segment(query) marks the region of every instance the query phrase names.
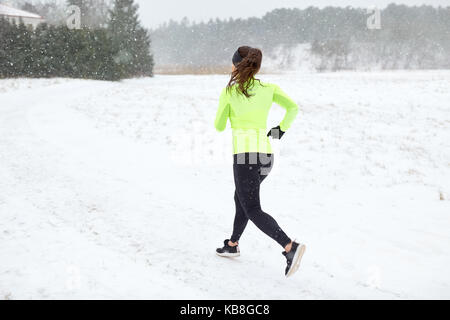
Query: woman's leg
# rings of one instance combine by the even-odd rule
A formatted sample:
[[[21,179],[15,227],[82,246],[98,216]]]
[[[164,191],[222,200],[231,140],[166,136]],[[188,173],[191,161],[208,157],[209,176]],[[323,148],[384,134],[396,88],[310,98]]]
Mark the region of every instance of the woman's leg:
[[[242,206],[240,202],[236,191],[234,197],[234,198],[236,210],[233,228],[233,233],[230,239],[231,243],[237,243],[239,240],[247,225],[249,219],[248,219]]]
[[[261,168],[267,168],[267,165],[262,165],[258,160],[258,164],[250,164],[247,162],[243,164],[234,163],[234,175],[237,197],[248,219],[249,219],[262,231],[277,242],[285,249],[292,241],[283,231],[272,217],[266,213],[262,211],[261,207],[259,194],[260,190],[260,184],[268,174],[261,176]]]

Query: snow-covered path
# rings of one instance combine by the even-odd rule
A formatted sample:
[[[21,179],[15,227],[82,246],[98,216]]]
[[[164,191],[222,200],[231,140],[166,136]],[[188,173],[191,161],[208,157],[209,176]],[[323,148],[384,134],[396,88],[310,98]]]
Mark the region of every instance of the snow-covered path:
[[[302,111],[294,127],[283,140],[274,171],[262,189],[263,208],[275,217],[288,233],[307,243],[308,248],[301,271],[291,280],[284,279],[282,250],[250,224],[241,242],[242,257],[235,260],[224,260],[214,256],[214,250],[230,232],[234,207],[229,134],[218,135],[212,125],[218,94],[227,78],[219,76],[166,76],[115,83],[75,80],[0,80],[0,299],[37,298],[180,298],[206,299],[223,298],[254,299],[381,298],[450,298],[450,121],[450,72],[358,73],[263,76],[264,80],[277,82],[300,103]],[[275,124],[283,113],[276,107],[271,115],[271,124]]]

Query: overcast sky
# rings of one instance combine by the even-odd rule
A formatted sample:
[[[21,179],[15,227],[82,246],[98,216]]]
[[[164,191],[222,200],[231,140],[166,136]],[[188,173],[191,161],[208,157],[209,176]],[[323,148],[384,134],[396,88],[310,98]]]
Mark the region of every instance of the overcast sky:
[[[186,0],[160,0],[156,1],[142,0],[137,0],[140,6],[140,16],[144,25],[151,28],[156,27],[160,24],[171,19],[179,21],[185,16],[194,21],[207,21],[211,18],[220,18],[239,17],[244,18],[252,16],[261,17],[267,12],[280,7],[291,8],[296,7],[301,8],[305,8],[312,5],[322,7],[329,5],[336,6],[342,6],[365,7],[372,5],[381,8],[392,2],[410,5],[418,5],[427,4],[437,6],[450,6],[450,0],[407,0],[403,1],[387,0],[285,0]]]

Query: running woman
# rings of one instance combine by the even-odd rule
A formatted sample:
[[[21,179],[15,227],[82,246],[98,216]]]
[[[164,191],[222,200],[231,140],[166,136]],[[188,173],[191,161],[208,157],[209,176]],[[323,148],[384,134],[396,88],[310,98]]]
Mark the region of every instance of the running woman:
[[[230,80],[226,88],[222,91],[215,121],[215,128],[220,132],[225,130],[229,118],[233,133],[234,162],[233,167],[235,186],[234,200],[236,209],[232,237],[224,241],[224,246],[215,250],[220,257],[240,257],[239,242],[240,238],[250,220],[263,232],[274,240],[284,248],[283,254],[288,262],[285,271],[286,278],[290,276],[298,270],[300,262],[305,250],[305,245],[292,241],[269,214],[262,211],[260,201],[260,185],[272,169],[274,158],[269,138],[281,139],[296,117],[298,112],[298,106],[276,84],[264,83],[254,77],[260,70],[262,59],[262,53],[259,49],[243,46],[236,51],[232,59],[233,66]],[[270,108],[274,102],[278,104],[286,110],[286,115],[280,125],[267,132],[267,120]]]

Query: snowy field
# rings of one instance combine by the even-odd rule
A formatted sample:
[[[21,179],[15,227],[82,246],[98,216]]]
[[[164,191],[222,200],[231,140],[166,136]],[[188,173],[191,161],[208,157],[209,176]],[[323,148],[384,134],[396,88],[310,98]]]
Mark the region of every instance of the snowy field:
[[[234,260],[215,257],[215,249],[230,234],[234,213],[230,131],[218,134],[213,125],[220,90],[227,82],[226,76],[166,76],[115,83],[63,79],[35,80],[22,79],[0,80],[0,299],[78,299],[82,298],[167,299],[381,299],[450,298],[450,71],[400,72],[263,75],[261,80],[277,83],[300,104],[299,117],[282,141],[276,144],[276,167],[262,187],[263,209],[275,217],[288,234],[308,245],[299,273],[289,280],[284,278],[285,261],[280,247],[250,224],[241,241],[241,257]],[[274,107],[268,125],[277,125],[283,115],[282,108]]]

